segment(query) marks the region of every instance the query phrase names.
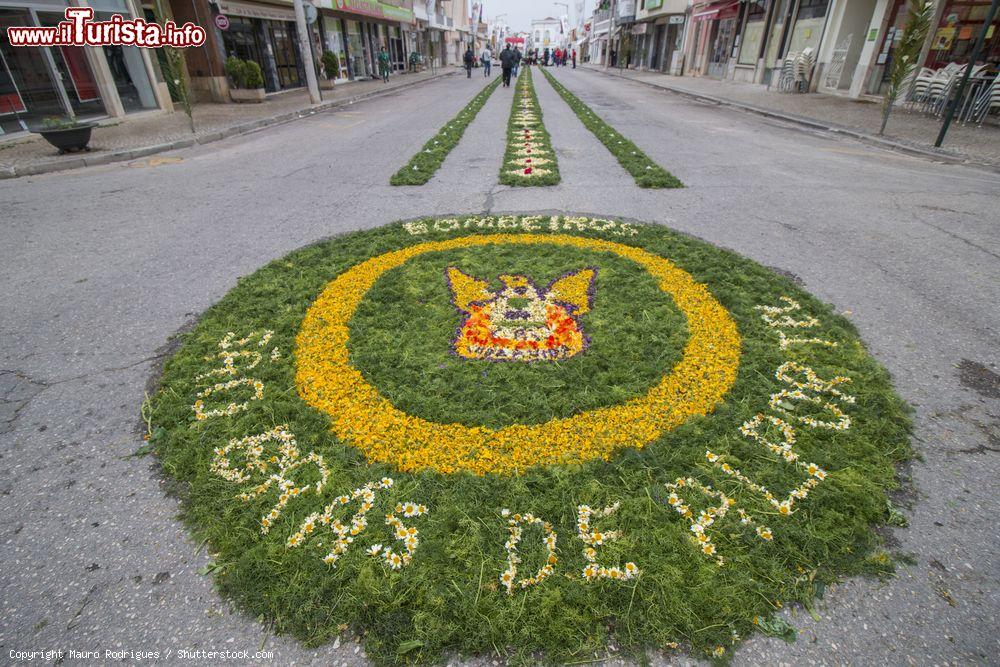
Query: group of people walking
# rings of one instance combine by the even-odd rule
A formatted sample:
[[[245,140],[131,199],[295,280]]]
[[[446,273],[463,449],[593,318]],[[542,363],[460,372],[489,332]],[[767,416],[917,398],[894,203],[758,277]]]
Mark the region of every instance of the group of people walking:
[[[517,77],[523,55],[517,47],[512,48],[508,43],[500,53],[499,57],[504,87],[510,87],[511,77]],[[484,77],[491,77],[493,54],[491,49],[487,46],[480,55],[479,59],[484,69]],[[475,62],[475,55],[470,45],[465,53],[463,59],[467,72],[467,77],[471,77],[471,73]]]
[[[536,47],[530,55],[531,62],[539,64],[543,66],[565,66],[569,63],[572,63],[572,68],[576,69],[577,54],[576,50],[568,48],[564,49],[558,48],[551,50],[547,48],[540,52]]]
[[[572,68],[576,68],[577,53],[575,49],[558,49],[550,50],[546,47],[540,57],[538,48],[529,54],[529,62],[536,63],[546,66],[566,66],[568,59],[572,64]],[[519,48],[506,44],[499,56],[504,86],[509,86],[512,76],[517,77],[521,61],[524,57]],[[380,78],[387,83],[391,68],[389,54],[384,45],[380,45],[377,57]],[[493,54],[492,50],[487,46],[479,56],[479,60],[484,70],[484,76],[491,77]],[[470,79],[475,62],[476,57],[471,46],[466,49],[463,59],[467,74]],[[411,66],[413,59],[414,53],[411,57]]]

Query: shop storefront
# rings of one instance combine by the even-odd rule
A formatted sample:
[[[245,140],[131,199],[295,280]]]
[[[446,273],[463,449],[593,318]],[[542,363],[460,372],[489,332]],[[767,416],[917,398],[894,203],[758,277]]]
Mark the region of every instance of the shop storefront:
[[[972,47],[980,32],[990,7],[990,0],[960,1],[948,0],[939,7],[936,22],[929,35],[929,42],[922,65],[932,69],[938,69],[952,63],[967,64]],[[868,77],[864,92],[874,95],[883,95],[888,84],[888,66],[893,56],[894,48],[901,38],[907,14],[907,3],[903,0],[891,0],[884,27],[879,36],[875,62]],[[1000,12],[989,26],[982,51],[977,64],[987,64],[990,72],[1000,71]]]
[[[273,92],[301,87],[306,79],[299,50],[294,12],[289,4],[285,6],[238,2],[233,0],[219,0],[218,11],[229,19],[229,27],[222,31],[222,42],[226,58],[234,57],[255,62],[260,66],[264,76],[266,91]]]
[[[680,58],[675,58],[675,54],[679,55],[684,35],[686,20],[687,0],[640,0],[632,29],[632,34],[635,47],[635,65],[642,69],[667,73],[678,73],[680,65]]]
[[[168,101],[156,81],[156,72],[147,52],[137,47],[11,47],[7,39],[6,28],[14,26],[54,26],[64,19],[65,2],[45,0],[25,2],[0,1],[0,135],[22,131],[37,126],[47,117],[75,116],[81,118],[112,116],[164,107]],[[131,18],[132,13],[123,0],[102,0],[88,4],[95,9],[96,20],[107,20],[115,13]]]
[[[372,0],[319,0],[315,3],[321,10],[322,27],[326,48],[338,54],[345,77],[353,80],[378,77],[378,53],[383,46],[388,53],[392,71],[401,72],[407,70],[407,58],[410,48],[410,31],[416,27],[415,13],[410,9]]]
[[[708,76],[714,78],[728,78],[730,61],[735,54],[739,12],[739,3],[735,0],[721,0],[697,5],[692,8],[690,30],[687,74],[695,76]]]
[[[818,50],[824,35],[829,0],[751,0],[746,2],[742,14],[742,28],[738,33],[738,54],[732,77],[738,81],[769,83],[789,53],[800,53],[807,48],[812,48],[814,62],[818,57]]]
[[[887,0],[836,0],[831,7],[829,21],[820,51],[817,89],[821,92],[858,98],[864,93],[863,84],[875,57],[875,44],[888,4]]]

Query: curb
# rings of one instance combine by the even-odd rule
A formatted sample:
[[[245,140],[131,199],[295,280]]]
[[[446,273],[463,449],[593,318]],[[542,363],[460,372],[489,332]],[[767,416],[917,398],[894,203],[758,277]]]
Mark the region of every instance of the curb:
[[[864,132],[852,128],[736,101],[707,94],[603,71],[593,67],[583,67],[581,69],[613,78],[624,80],[687,97],[699,101],[732,108],[791,123],[815,130],[848,136],[859,141],[891,150],[944,163],[972,166],[996,173],[1000,173],[1000,163],[978,160],[961,154],[939,149],[924,148]]]
[[[352,105],[361,101],[375,98],[455,74],[455,72],[447,71],[416,81],[407,82],[391,88],[359,94],[336,101],[324,102],[295,111],[246,122],[196,137],[120,151],[98,154],[91,156],[85,155],[68,159],[50,161],[19,166],[0,166],[0,179],[10,179],[26,176],[37,175],[131,160],[163,152],[207,144],[229,138],[252,133],[264,128],[286,123],[340,107]]]

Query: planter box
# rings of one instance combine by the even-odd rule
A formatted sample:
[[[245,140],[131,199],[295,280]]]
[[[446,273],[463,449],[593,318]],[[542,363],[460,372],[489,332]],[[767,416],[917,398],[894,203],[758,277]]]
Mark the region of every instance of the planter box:
[[[36,130],[39,134],[54,147],[58,149],[60,154],[75,152],[86,150],[91,138],[92,130],[95,124],[80,124],[69,128]]]
[[[320,89],[325,90],[333,90],[335,86],[335,81],[331,79],[319,78],[319,85]]]
[[[264,88],[249,89],[242,89],[230,88],[230,97],[235,102],[251,102],[260,103],[264,101],[265,99],[266,92]]]

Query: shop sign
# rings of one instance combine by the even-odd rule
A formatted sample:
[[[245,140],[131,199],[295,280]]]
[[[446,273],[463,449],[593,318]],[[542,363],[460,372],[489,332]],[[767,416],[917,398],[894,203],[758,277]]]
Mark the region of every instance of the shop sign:
[[[685,15],[671,15],[668,20],[668,24],[683,24],[685,19]]]
[[[414,21],[415,15],[412,10],[383,3],[376,0],[332,0],[332,9],[344,12],[364,15],[376,18],[408,22]]]
[[[634,25],[632,30],[632,34],[637,35],[642,35],[646,34],[647,30],[647,23],[639,23]]]
[[[214,22],[217,28],[222,31],[229,30],[230,22],[227,16],[223,14],[219,14],[214,17]]]

